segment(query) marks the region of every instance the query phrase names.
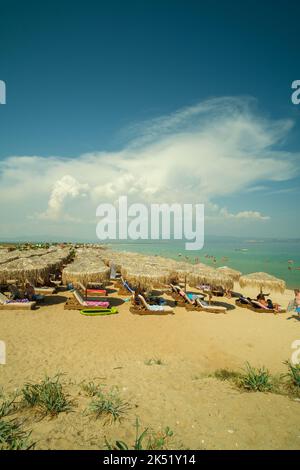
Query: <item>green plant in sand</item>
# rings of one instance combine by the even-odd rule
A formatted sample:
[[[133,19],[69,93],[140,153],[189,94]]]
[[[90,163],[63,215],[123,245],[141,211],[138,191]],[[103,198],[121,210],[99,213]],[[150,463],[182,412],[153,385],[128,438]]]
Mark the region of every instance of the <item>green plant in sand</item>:
[[[0,450],[28,450],[34,448],[35,443],[29,442],[30,432],[23,430],[21,422],[15,419],[7,421],[0,418]]]
[[[123,441],[117,440],[114,444],[110,444],[105,437],[105,445],[108,450],[127,450],[131,449],[136,450],[168,450],[170,440],[173,436],[173,431],[168,427],[165,428],[163,432],[154,432],[148,428],[145,428],[141,433],[139,423],[139,421],[137,417],[135,423],[135,427],[136,433],[135,440],[131,446]]]
[[[131,407],[129,403],[123,400],[120,396],[117,388],[113,387],[107,392],[100,390],[92,401],[89,406],[89,411],[94,414],[96,418],[105,417],[109,422],[121,421],[126,413]]]
[[[47,377],[41,382],[36,384],[30,383],[26,383],[22,389],[23,400],[26,405],[30,407],[37,408],[39,412],[54,416],[62,412],[72,411],[73,405],[73,401],[64,393],[62,385],[60,382],[60,376],[56,374],[53,378]]]
[[[92,397],[96,396],[101,390],[101,387],[102,385],[95,384],[95,383],[91,381],[87,383],[83,382],[81,385],[81,387],[83,391],[87,396]]]
[[[300,364],[293,364],[289,361],[285,361],[284,363],[288,368],[288,372],[282,376],[286,381],[286,389],[287,387],[289,393],[294,396],[300,397]]]
[[[238,380],[238,385],[242,388],[247,389],[245,390],[252,391],[269,392],[273,390],[272,378],[268,370],[264,367],[260,368],[254,368],[247,362],[244,372],[240,376]]]

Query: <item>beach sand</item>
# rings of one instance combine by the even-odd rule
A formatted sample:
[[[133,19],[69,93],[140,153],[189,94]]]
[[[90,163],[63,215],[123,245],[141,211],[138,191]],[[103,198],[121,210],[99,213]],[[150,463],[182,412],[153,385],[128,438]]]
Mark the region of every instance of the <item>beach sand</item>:
[[[174,431],[173,446],[194,449],[300,449],[300,402],[282,395],[241,392],[228,383],[207,376],[220,368],[240,369],[247,361],[254,366],[265,366],[274,374],[287,371],[282,361],[290,359],[292,352],[291,343],[300,338],[300,322],[289,313],[277,315],[256,313],[242,308],[231,309],[226,315],[191,311],[176,306],[175,315],[161,316],[133,315],[129,310],[130,303],[120,305],[118,315],[102,317],[86,317],[74,310],[64,310],[64,303],[69,293],[62,292],[46,298],[46,304],[35,311],[0,311],[0,340],[6,341],[7,363],[0,366],[0,386],[9,393],[29,381],[39,381],[46,374],[51,376],[59,372],[65,373],[62,379],[68,392],[75,398],[76,406],[72,413],[62,413],[56,418],[39,419],[31,413],[27,413],[27,424],[38,449],[104,449],[104,436],[113,441],[120,439],[132,444],[135,434],[135,417],[139,417],[141,428],[150,427],[157,432],[168,426]],[[108,387],[117,386],[122,398],[130,404],[131,408],[121,423],[105,424],[103,419],[96,419],[85,411],[91,399],[85,396],[80,385],[82,381],[93,381]],[[294,294],[287,290],[284,295],[275,294],[271,297],[285,307]],[[153,358],[161,359],[162,365],[147,365],[146,361]],[[233,306],[234,300],[218,299]],[[247,289],[247,295],[255,295]]]

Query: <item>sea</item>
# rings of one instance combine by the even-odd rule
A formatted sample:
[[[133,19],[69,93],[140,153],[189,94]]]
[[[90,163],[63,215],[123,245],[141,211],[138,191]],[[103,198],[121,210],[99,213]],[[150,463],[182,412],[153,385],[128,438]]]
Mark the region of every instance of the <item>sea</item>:
[[[286,281],[287,288],[300,288],[300,240],[274,239],[246,239],[226,237],[211,237],[207,236],[205,240],[203,249],[196,251],[189,251],[185,250],[185,241],[171,240],[147,241],[127,241],[123,243],[118,242],[110,243],[111,248],[122,251],[130,251],[153,255],[158,255],[174,259],[187,261],[192,263],[201,262],[215,267],[226,266],[239,270],[244,274],[255,272],[266,272]]]

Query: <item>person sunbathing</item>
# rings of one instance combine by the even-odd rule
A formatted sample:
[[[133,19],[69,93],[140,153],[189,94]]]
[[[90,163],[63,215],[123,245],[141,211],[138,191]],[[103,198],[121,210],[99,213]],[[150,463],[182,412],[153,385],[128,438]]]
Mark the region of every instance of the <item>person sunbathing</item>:
[[[262,294],[258,294],[256,300],[262,305],[266,308],[270,308],[268,302],[266,300],[264,295]]]
[[[274,310],[277,312],[281,311],[281,307],[279,304],[275,303],[274,304],[270,298],[266,300],[264,294],[259,294],[257,297],[257,301],[263,306],[267,309]]]
[[[298,314],[300,317],[300,291],[299,289],[295,289],[294,291],[295,297],[294,302],[295,306],[295,310]]]
[[[34,287],[29,283],[26,283],[25,288],[25,297],[30,301],[36,300],[37,297],[35,291]]]

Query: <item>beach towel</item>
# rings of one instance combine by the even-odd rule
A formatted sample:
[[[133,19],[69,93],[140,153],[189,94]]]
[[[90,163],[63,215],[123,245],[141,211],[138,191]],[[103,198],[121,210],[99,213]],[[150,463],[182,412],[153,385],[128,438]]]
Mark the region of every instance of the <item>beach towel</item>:
[[[29,300],[25,298],[26,299],[12,299],[6,300],[5,304],[6,303],[8,304],[13,303],[28,303],[29,301]]]
[[[109,307],[109,302],[105,301],[85,301],[85,304],[89,306],[97,306],[107,308]]]

